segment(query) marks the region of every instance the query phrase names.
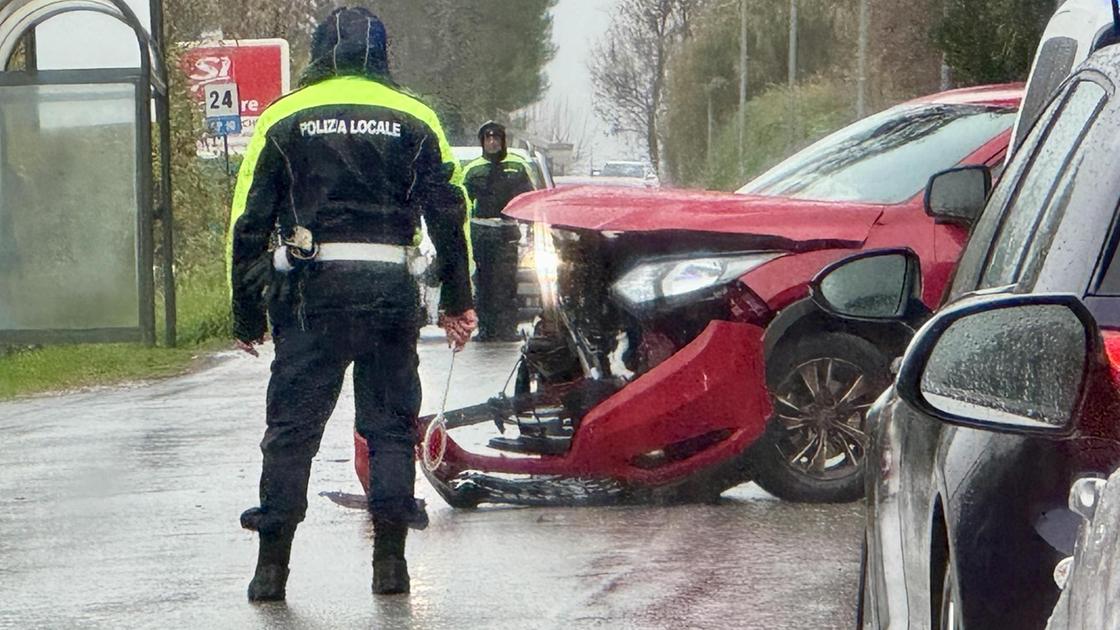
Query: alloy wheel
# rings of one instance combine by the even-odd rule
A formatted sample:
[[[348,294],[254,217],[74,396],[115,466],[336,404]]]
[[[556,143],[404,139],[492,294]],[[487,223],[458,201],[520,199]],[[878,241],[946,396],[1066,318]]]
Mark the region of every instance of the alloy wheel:
[[[823,480],[833,480],[859,473],[866,453],[868,437],[864,430],[866,414],[879,393],[864,370],[849,361],[837,358],[826,357],[810,360],[796,367],[774,391],[776,426],[781,432],[778,448],[788,465],[801,474]]]

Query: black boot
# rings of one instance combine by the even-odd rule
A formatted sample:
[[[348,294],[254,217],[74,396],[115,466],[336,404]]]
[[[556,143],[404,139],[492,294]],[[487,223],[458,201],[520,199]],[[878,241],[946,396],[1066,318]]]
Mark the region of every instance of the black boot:
[[[284,525],[277,528],[274,523],[268,523],[264,512],[259,508],[252,508],[241,515],[241,526],[247,529],[259,532],[259,545],[258,560],[254,577],[248,588],[248,599],[252,602],[283,601],[286,596],[286,583],[289,573],[289,563],[292,543],[296,526]],[[267,531],[260,531],[263,525]]]
[[[373,574],[372,589],[375,594],[406,594],[410,592],[410,582],[405,555],[405,544],[408,531],[408,525],[392,523],[375,523],[374,530]]]

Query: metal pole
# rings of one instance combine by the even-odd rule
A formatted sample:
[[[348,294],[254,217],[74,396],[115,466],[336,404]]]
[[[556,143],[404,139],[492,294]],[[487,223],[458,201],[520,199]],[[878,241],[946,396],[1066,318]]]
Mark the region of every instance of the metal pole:
[[[229,149],[228,134],[223,134],[224,157],[225,163],[225,172],[227,176],[227,187],[228,185],[228,181],[231,175],[230,168]]]
[[[860,0],[859,17],[858,62],[857,95],[856,111],[858,119],[867,115],[867,93],[868,59],[870,16],[870,0]]]
[[[740,177],[745,177],[744,148],[746,114],[745,110],[747,101],[748,81],[749,76],[748,71],[749,54],[748,49],[748,15],[747,0],[740,0],[740,70],[738,124],[738,146],[737,153]]]
[[[797,77],[798,33],[798,7],[797,0],[790,0],[790,25],[788,65],[788,83],[790,88],[794,87]]]
[[[943,51],[941,58],[940,90],[945,91],[950,88],[952,77],[951,69],[948,62],[947,54]],[[950,12],[949,1],[943,2],[943,16],[946,20],[949,16]]]
[[[163,246],[162,276],[164,297],[165,323],[165,342],[168,347],[177,347],[177,297],[174,267],[175,250],[174,245],[175,234],[173,205],[171,156],[173,151],[170,124],[170,77],[166,77],[165,93],[156,95],[155,100],[157,123],[160,127],[159,132],[160,156],[160,208],[161,238]],[[163,0],[150,0],[150,9],[152,21],[152,36],[164,59],[168,58],[168,48],[164,31],[164,21]]]
[[[25,62],[26,70],[30,72],[38,71],[37,38],[37,29],[32,29],[26,34],[25,49]]]
[[[796,136],[797,119],[795,87],[797,76],[798,23],[798,7],[797,0],[790,0],[790,21],[788,67],[789,108],[788,143],[791,148],[795,144]]]
[[[707,134],[706,157],[706,161],[710,163],[712,156],[712,147],[714,132],[713,96],[713,85],[709,84],[707,91]]]

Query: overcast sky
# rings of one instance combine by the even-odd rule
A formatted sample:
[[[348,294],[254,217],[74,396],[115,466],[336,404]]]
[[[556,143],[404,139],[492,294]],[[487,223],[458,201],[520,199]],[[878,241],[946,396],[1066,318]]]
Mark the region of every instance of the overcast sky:
[[[567,101],[574,116],[589,115],[596,129],[594,159],[597,166],[607,159],[628,159],[634,155],[620,139],[608,137],[605,133],[606,125],[595,116],[592,110],[592,83],[587,67],[591,47],[607,30],[616,0],[559,0],[554,10],[553,37],[557,49],[555,57],[546,69],[550,84],[550,89],[545,101],[556,102]]]

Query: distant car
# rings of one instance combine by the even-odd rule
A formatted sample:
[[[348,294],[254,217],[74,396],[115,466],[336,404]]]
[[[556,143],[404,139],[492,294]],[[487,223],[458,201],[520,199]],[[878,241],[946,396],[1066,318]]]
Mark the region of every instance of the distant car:
[[[642,162],[632,161],[607,161],[600,170],[600,175],[604,177],[613,177],[646,178],[652,174],[652,169]]]
[[[606,161],[601,168],[592,170],[590,177],[565,177],[563,182],[557,181],[558,185],[587,185],[644,188],[656,188],[660,186],[660,182],[653,168],[644,162],[636,161]]]
[[[661,186],[657,178],[609,177],[595,175],[593,176],[557,176],[556,181],[557,187],[589,186],[629,188],[657,188]]]
[[[899,311],[880,319],[920,329],[907,348],[894,384],[868,411],[867,521],[860,611],[864,628],[1041,628],[1060,595],[1053,578],[1056,565],[1073,551],[1080,519],[1068,508],[1069,487],[1079,477],[1108,474],[1120,464],[1120,386],[1116,380],[1120,357],[1120,177],[1120,155],[1117,151],[1120,109],[1114,86],[1120,83],[1120,45],[1098,51],[1048,100],[994,189],[962,253],[942,309],[932,318],[894,303]],[[956,203],[985,196],[984,186],[977,183],[951,191]],[[898,274],[858,275],[865,287],[869,276],[883,289],[903,285]]]

